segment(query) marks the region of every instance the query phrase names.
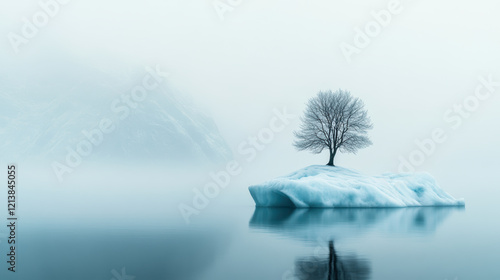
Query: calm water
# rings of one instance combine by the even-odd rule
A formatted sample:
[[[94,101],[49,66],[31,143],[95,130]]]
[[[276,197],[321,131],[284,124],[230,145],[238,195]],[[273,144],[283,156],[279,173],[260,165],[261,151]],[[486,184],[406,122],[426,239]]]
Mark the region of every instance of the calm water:
[[[410,279],[500,279],[500,254],[499,229],[496,224],[484,222],[497,220],[498,206],[487,208],[469,204],[466,208],[351,209],[280,209],[240,207],[213,209],[207,212],[191,225],[148,218],[147,211],[143,213],[131,206],[135,216],[129,213],[128,219],[75,220],[69,216],[56,217],[52,215],[30,219],[29,214],[19,228],[18,265],[16,274],[8,273],[2,264],[1,279],[49,279],[53,280],[82,279],[116,280],[127,279],[168,279],[177,280],[198,279],[202,280],[247,279]],[[2,239],[2,263],[5,264],[6,241]]]

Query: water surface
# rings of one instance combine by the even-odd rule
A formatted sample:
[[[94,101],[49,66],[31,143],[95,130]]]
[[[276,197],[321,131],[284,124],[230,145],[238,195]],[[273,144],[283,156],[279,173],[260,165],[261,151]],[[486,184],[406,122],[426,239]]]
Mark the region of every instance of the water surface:
[[[498,228],[475,222],[479,218],[484,219],[488,214],[493,217],[494,209],[480,211],[474,208],[434,207],[391,209],[303,209],[234,207],[230,209],[213,209],[204,214],[200,222],[188,225],[143,218],[131,219],[126,222],[112,219],[98,223],[51,219],[44,223],[25,222],[19,230],[18,265],[16,274],[8,273],[5,268],[1,273],[3,279],[133,279],[170,279],[174,280],[193,279],[213,280],[236,279],[484,279],[500,279],[500,271],[496,268],[499,257]]]

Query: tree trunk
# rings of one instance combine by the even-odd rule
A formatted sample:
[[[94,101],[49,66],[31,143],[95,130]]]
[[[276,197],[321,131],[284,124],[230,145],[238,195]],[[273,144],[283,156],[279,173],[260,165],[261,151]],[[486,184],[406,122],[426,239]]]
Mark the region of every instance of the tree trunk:
[[[336,154],[336,150],[330,150],[330,155],[329,162],[326,164],[329,166],[335,166],[334,163],[334,158]]]

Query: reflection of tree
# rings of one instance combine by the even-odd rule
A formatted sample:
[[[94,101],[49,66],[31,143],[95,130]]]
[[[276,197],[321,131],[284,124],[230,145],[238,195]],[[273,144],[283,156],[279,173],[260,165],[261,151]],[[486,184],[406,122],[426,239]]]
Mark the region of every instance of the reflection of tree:
[[[311,243],[319,240],[331,240],[328,245],[328,254],[296,259],[293,279],[308,280],[366,280],[370,278],[371,269],[368,261],[352,255],[339,254],[335,248],[333,240],[338,241],[345,237],[351,237],[372,231],[395,234],[434,233],[438,227],[452,212],[462,211],[464,207],[424,207],[402,208],[395,209],[391,208],[347,208],[325,209],[302,209],[257,207],[249,223],[250,228],[264,229],[291,238]]]
[[[339,256],[335,249],[333,241],[329,241],[329,251],[328,258],[324,259],[317,257],[312,257],[296,260],[296,277],[301,280],[364,280],[369,279],[370,273],[370,265],[366,260],[360,259],[355,256]]]

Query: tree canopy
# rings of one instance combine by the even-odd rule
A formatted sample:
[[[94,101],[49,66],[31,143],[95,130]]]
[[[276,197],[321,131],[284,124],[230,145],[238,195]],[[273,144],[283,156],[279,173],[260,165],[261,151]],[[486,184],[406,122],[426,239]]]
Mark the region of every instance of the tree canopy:
[[[334,158],[338,152],[356,153],[359,149],[370,146],[372,143],[367,136],[367,131],[373,128],[373,126],[361,99],[353,97],[350,92],[338,89],[337,91],[330,91],[320,92],[308,101],[307,107],[301,120],[302,122],[299,131],[294,132],[296,139],[293,145],[299,150],[309,150],[314,153],[320,153],[327,148],[331,156],[327,165],[334,166]]]

